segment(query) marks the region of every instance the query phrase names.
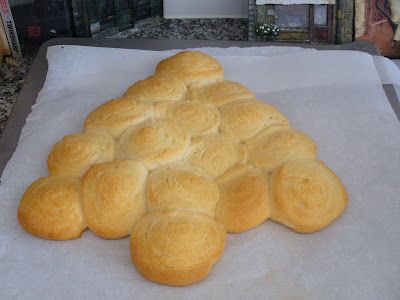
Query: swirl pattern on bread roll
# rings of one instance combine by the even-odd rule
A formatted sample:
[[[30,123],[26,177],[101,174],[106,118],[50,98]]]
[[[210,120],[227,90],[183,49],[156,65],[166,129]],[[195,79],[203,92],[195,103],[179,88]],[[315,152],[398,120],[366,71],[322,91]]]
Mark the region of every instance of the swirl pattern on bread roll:
[[[247,156],[246,150],[243,144],[240,143],[238,139],[226,137],[219,135],[211,135],[193,139],[192,142],[187,159],[188,162],[193,165],[202,169],[213,178],[217,177],[234,165],[238,163],[242,163],[246,162]]]
[[[152,102],[167,101],[167,102],[180,101],[184,99],[186,95],[187,90],[186,86],[183,81],[178,78],[174,76],[168,75],[157,75],[155,76],[151,76],[145,79],[146,80],[141,80],[135,83],[128,88],[124,95],[124,97],[130,98],[136,101]]]
[[[82,180],[83,200],[83,207],[84,215],[90,230],[100,237],[110,239],[121,238],[129,235],[133,227],[140,218],[144,215],[146,210],[144,197],[146,180],[148,171],[143,164],[137,161],[129,160],[124,161],[117,161],[106,163],[93,165],[84,176]]]
[[[227,171],[217,179],[217,183],[220,190],[220,200],[217,205],[215,218],[224,227],[227,232],[234,233],[243,232],[260,224],[268,218],[270,213],[269,204],[270,199],[268,183],[268,178],[261,170],[249,165],[237,165]]]
[[[225,243],[226,233],[218,223],[213,219],[205,215],[187,211],[179,211],[167,210],[165,211],[156,211],[148,214],[138,222],[133,231],[131,237],[131,257],[134,265],[142,276],[150,280],[167,285],[178,286],[190,285],[203,279],[208,275],[214,265],[219,259],[223,252]]]
[[[272,126],[263,130],[253,138],[246,141],[248,154],[248,163],[252,164],[257,167],[271,171],[278,166],[285,162],[296,159],[315,159],[317,155],[317,148],[314,142],[310,137],[295,129],[284,126]]]
[[[108,162],[114,160],[114,155],[115,141],[107,132],[103,131],[93,131],[95,132],[78,133],[70,135],[66,135],[63,139],[55,144],[49,154],[47,163],[48,165],[48,169],[51,175],[62,175],[74,177],[81,177],[88,170],[90,166],[97,163]]]
[[[55,240],[66,240],[78,238],[86,228],[86,224],[83,216],[82,207],[82,197],[79,179],[70,177],[60,176],[52,176],[41,178],[30,185],[25,192],[20,202],[18,210],[18,219],[20,224],[26,231],[35,236],[46,239]]]
[[[321,162],[313,160],[294,160],[284,164],[276,169],[273,173],[271,183],[272,195],[271,218],[297,232],[304,233],[315,232],[327,226],[341,214],[346,206],[348,200],[346,192],[338,177],[328,168]]]
[[[191,88],[188,94],[188,98],[192,100],[197,100],[208,103],[213,104],[219,107],[225,104],[233,101],[242,99],[255,98],[255,95],[248,89],[243,85],[239,83],[225,80],[197,88]]]
[[[126,128],[140,123],[152,117],[154,113],[152,104],[140,101],[134,101],[127,98],[116,98],[108,101],[99,106],[88,115],[84,123],[84,127],[86,131],[96,129],[104,129],[116,139],[118,139]]]
[[[187,164],[178,163],[180,164],[169,165],[153,171],[149,177],[147,191],[147,210],[178,209],[189,210],[208,215],[213,218],[215,211],[215,206],[219,199],[219,191],[217,185],[205,174],[196,168]]]
[[[169,119],[155,119],[155,120],[127,129],[121,137],[116,146],[116,159],[120,160],[131,159],[137,159],[144,163],[150,170],[163,165],[181,160],[184,156],[190,143],[190,136],[187,130],[179,125],[175,122]]]
[[[219,62],[212,57],[204,53],[197,51],[184,51],[163,60],[156,66],[156,74],[168,75],[172,75],[179,78],[184,81],[187,86],[200,86],[212,83],[223,79],[224,74],[223,69]]]
[[[169,107],[168,112],[168,117],[178,123],[185,128],[188,129],[192,137],[200,136],[215,133],[218,131],[218,127],[220,122],[220,113],[218,109],[213,105],[204,103],[199,101],[186,101],[173,104]]]
[[[221,107],[221,121],[220,130],[223,135],[234,137],[244,140],[248,139],[254,136],[263,129],[273,125],[288,125],[288,119],[273,106],[256,99],[246,99],[244,100],[238,100],[227,104]]]

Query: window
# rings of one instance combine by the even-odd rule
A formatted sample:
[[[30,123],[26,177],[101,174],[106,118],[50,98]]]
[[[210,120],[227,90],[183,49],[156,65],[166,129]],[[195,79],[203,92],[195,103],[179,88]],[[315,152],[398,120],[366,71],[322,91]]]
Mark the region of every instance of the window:
[[[327,14],[328,8],[327,10],[327,5],[314,5],[314,26],[327,26]]]
[[[281,28],[286,29],[309,29],[309,5],[275,5],[276,24]]]

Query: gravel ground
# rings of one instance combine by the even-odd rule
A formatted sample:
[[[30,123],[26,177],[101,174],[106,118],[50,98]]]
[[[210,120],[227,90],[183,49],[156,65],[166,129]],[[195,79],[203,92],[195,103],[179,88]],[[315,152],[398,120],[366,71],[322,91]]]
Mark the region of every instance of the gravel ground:
[[[24,83],[27,75],[29,71],[29,68],[32,62],[32,59],[17,59],[6,58],[0,66],[0,136],[3,131],[6,125],[6,123],[13,107],[17,99],[18,94]]]
[[[187,39],[210,40],[233,40],[238,41],[247,40],[248,24],[247,19],[165,19],[158,17],[156,17],[151,19],[139,22],[132,29],[128,29],[118,33],[112,33],[107,37],[118,38],[126,38],[133,39],[137,38],[158,39]]]

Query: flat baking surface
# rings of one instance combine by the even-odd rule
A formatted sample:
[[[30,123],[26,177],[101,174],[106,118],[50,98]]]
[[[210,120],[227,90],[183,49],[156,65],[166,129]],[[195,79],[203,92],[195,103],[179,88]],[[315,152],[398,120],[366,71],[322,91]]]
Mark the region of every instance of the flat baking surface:
[[[4,172],[0,189],[0,298],[67,299],[126,299],[139,298],[200,299],[243,298],[254,299],[400,299],[400,208],[398,200],[400,159],[400,125],[385,95],[371,56],[362,53],[307,50],[271,56],[233,56],[235,49],[206,49],[211,54],[216,55],[223,65],[228,79],[237,80],[247,85],[262,99],[274,104],[287,115],[292,125],[313,137],[319,146],[319,158],[327,163],[342,179],[349,193],[350,203],[343,216],[326,229],[316,233],[305,235],[297,234],[269,220],[253,230],[228,237],[225,253],[206,280],[190,287],[172,288],[152,283],[140,277],[129,260],[128,239],[108,241],[96,237],[87,230],[79,240],[61,242],[47,241],[35,238],[24,232],[17,223],[16,212],[19,200],[27,185],[38,177],[46,175],[45,160],[51,145],[65,134],[80,130],[84,116],[105,99],[119,95],[131,82],[151,74],[157,61],[171,53],[164,53],[115,49],[59,46],[48,49],[49,70],[46,82],[22,132],[18,147]]]

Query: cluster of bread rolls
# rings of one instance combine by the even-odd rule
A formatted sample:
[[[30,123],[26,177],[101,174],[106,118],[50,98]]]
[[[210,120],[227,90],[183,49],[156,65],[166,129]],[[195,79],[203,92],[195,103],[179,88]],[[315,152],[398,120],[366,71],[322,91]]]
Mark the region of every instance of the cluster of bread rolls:
[[[107,101],[91,112],[85,120],[83,132],[66,136],[54,145],[48,157],[49,177],[41,178],[28,187],[21,200],[18,212],[19,222],[26,231],[38,237],[55,240],[77,239],[87,227],[101,238],[114,239],[131,236],[130,250],[133,263],[138,271],[147,279],[164,284],[180,286],[192,284],[205,278],[224,251],[226,233],[239,233],[254,227],[268,219],[278,222],[297,232],[305,233],[317,231],[327,226],[342,213],[347,203],[346,192],[337,176],[321,162],[317,160],[317,149],[313,140],[305,134],[291,127],[286,117],[273,106],[255,98],[252,92],[241,84],[225,80],[223,69],[215,59],[199,51],[184,51],[162,61],[157,65],[155,75],[135,83],[119,98]]]

